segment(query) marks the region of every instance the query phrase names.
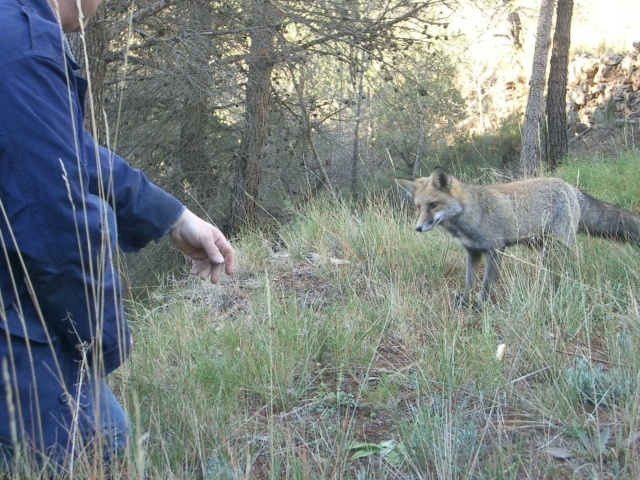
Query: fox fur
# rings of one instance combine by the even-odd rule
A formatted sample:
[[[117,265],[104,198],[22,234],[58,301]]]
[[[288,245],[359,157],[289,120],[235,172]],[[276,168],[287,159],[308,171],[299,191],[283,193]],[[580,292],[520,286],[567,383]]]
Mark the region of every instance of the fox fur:
[[[501,255],[507,247],[518,244],[542,248],[547,237],[552,237],[571,247],[575,245],[577,232],[635,243],[640,247],[640,216],[594,198],[559,178],[535,178],[503,184],[485,185],[464,184],[439,166],[429,176],[416,179],[397,178],[396,183],[410,195],[419,211],[419,216],[416,226],[417,232],[427,232],[437,226],[444,228],[467,251],[465,283],[465,290],[460,303],[466,304],[475,287],[478,269],[483,255],[486,261],[486,265],[479,297],[482,302],[488,299],[491,287],[498,273]]]

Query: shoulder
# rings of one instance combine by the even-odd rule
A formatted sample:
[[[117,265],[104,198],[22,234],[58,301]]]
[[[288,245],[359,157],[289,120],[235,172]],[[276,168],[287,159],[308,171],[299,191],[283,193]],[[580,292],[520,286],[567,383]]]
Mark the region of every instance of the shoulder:
[[[2,18],[2,35],[0,35],[0,69],[18,60],[31,57],[39,57],[48,59],[57,63],[63,64],[65,56],[64,49],[64,38],[60,26],[54,19],[43,16],[30,6],[26,6],[15,0],[0,0],[0,18]]]
[[[546,197],[560,195],[574,199],[576,190],[573,186],[561,179],[553,177],[538,177],[502,184],[489,185],[487,190],[491,191],[491,195],[494,195],[509,198],[514,198],[535,197],[542,196]]]
[[[571,189],[573,187],[565,181],[559,178],[553,177],[535,177],[508,183],[491,185],[497,190],[501,190],[516,191],[522,189],[537,188],[535,189],[544,188],[560,188],[562,189],[567,188]]]
[[[536,188],[550,190],[554,192],[572,195],[575,195],[578,189],[572,185],[564,180],[559,178],[553,177],[543,177],[530,180],[530,182],[535,182]]]

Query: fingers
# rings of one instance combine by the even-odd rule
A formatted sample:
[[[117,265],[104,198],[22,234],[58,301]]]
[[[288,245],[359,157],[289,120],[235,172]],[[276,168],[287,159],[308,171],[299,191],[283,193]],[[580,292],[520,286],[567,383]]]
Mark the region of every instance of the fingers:
[[[211,261],[207,258],[201,260],[199,259],[194,259],[193,262],[192,268],[190,272],[191,275],[197,275],[202,281],[211,275],[213,268]]]
[[[234,270],[235,264],[235,252],[234,250],[226,239],[227,238],[222,237],[223,243],[220,247],[220,252],[223,259],[222,263],[224,264],[225,268],[225,273],[228,275],[232,275]]]
[[[232,275],[234,270],[235,262],[235,253],[229,242],[227,240],[220,232],[216,230],[211,243],[204,246],[207,253],[207,256],[212,265],[212,276],[215,272],[213,270],[219,270],[220,274],[224,270],[227,275]],[[219,278],[219,274],[214,278]],[[215,283],[212,277],[212,282]]]
[[[193,260],[193,265],[191,271],[190,270],[191,275],[197,275],[202,280],[210,278],[211,283],[215,284],[220,280],[223,270],[225,270],[227,274],[231,275],[233,270],[229,268],[229,265],[223,262],[211,262],[209,258],[206,258],[201,260],[197,259]]]
[[[213,264],[211,269],[210,278],[211,283],[213,284],[217,283],[220,279],[222,275],[223,267],[224,269],[224,264],[220,263],[216,264]]]
[[[229,276],[233,274],[235,262],[235,254],[231,245],[217,227],[201,219],[186,209],[172,228],[170,234],[174,245],[191,258],[193,262],[190,274],[197,275],[202,279],[210,278],[212,283],[218,282],[224,270]]]
[[[192,275],[199,275],[203,268],[203,261],[198,259],[192,259],[192,267],[190,271],[191,276]]]

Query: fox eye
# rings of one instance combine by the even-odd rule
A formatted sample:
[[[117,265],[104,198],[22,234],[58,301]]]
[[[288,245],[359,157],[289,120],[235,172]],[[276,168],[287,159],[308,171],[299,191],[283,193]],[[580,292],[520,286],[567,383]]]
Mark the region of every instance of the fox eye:
[[[438,203],[439,202],[432,202],[428,205],[428,209],[431,210],[432,210],[437,207]]]

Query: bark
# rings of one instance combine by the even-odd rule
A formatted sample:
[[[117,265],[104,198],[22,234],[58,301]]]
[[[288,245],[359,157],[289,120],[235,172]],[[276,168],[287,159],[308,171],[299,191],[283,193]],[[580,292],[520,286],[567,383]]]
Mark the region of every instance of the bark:
[[[352,194],[355,195],[357,191],[357,184],[359,175],[359,171],[358,167],[361,160],[360,147],[360,134],[363,110],[364,84],[364,60],[361,59],[359,71],[356,67],[357,73],[357,90],[355,91],[356,97],[356,105],[354,125],[354,130],[353,147],[351,163],[350,186]]]
[[[366,68],[366,54],[359,49],[352,46],[349,53],[350,61],[350,75],[352,84],[355,88],[353,93],[355,97],[355,112],[353,142],[350,177],[350,186],[352,194],[356,195],[359,172],[358,166],[361,160],[360,147],[360,133],[362,120],[364,89],[364,79]],[[361,21],[361,7],[358,0],[345,0],[345,5],[349,14],[357,21]]]
[[[109,52],[109,39],[108,32],[104,25],[106,18],[105,8],[103,4],[92,17],[85,30],[86,58],[83,50],[81,50],[80,62],[85,66],[85,73],[89,82],[90,92],[87,101],[86,127],[101,145],[107,145],[109,140],[104,110],[104,93],[107,64],[105,60]]]
[[[573,0],[558,0],[556,26],[553,41],[548,87],[546,110],[548,130],[548,168],[553,171],[567,154],[568,150],[566,99],[570,41],[570,33],[573,8]]]
[[[523,129],[522,149],[520,160],[521,174],[525,176],[531,176],[539,170],[541,162],[540,157],[541,153],[540,146],[540,122],[542,118],[544,102],[544,95],[552,21],[556,0],[542,0],[540,10],[534,52],[532,72],[529,84],[529,92]]]
[[[189,41],[188,54],[188,60],[185,65],[187,77],[185,97],[180,125],[180,138],[176,155],[179,160],[181,171],[191,190],[192,195],[199,199],[206,191],[212,180],[214,167],[206,151],[206,142],[208,134],[209,118],[209,113],[207,101],[208,93],[206,89],[209,81],[208,63],[211,40],[207,37],[196,36]],[[201,0],[182,1],[186,18],[185,27],[190,31],[197,32],[209,30],[213,22],[210,6],[208,2]]]
[[[246,89],[246,105],[239,161],[237,166],[232,198],[230,227],[234,233],[243,225],[255,222],[257,202],[264,151],[268,136],[268,117],[272,70],[276,62],[275,39],[275,26],[282,13],[268,0],[254,0],[252,15],[253,22],[250,37],[250,45],[248,61],[248,73]]]
[[[206,153],[205,142],[207,137],[208,111],[205,99],[191,92],[185,99],[180,130],[180,137],[177,155],[182,173],[192,189],[192,195],[196,196],[206,190],[213,174],[213,168]]]

